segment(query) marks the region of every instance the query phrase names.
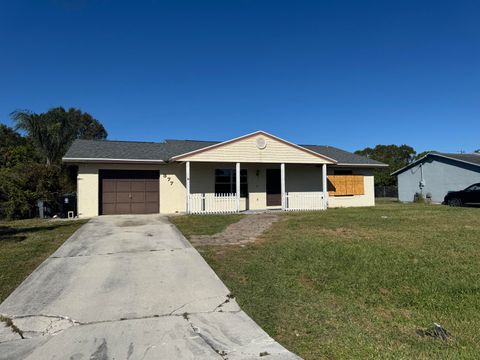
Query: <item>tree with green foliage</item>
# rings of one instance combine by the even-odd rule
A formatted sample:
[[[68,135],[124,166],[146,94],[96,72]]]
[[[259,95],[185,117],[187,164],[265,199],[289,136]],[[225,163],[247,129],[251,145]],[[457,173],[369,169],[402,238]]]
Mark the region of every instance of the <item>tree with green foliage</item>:
[[[13,167],[0,169],[0,213],[1,217],[12,219],[25,218],[29,218],[34,216],[36,211],[35,207],[37,200],[41,199],[49,201],[55,201],[55,197],[59,190],[55,185],[58,180],[58,167],[47,167],[46,165],[33,162],[28,162],[24,163],[20,163]]]
[[[432,150],[428,151],[424,151],[419,153],[415,156],[415,160],[418,160],[424,157],[430,153],[434,153],[438,151]]]
[[[76,169],[62,164],[60,160],[72,142],[77,138],[86,139],[106,139],[107,133],[102,124],[87,113],[72,108],[67,111],[60,107],[52,109],[45,113],[37,114],[27,111],[17,111],[11,114],[17,129],[0,124],[0,217],[9,218],[25,218],[35,216],[37,200],[44,200],[48,202],[55,208],[60,195],[74,191],[75,187]],[[25,136],[15,131],[23,130]]]
[[[36,186],[39,175],[35,168],[40,160],[31,142],[13,129],[6,126],[0,123],[0,217],[15,218],[29,217],[32,216],[36,199]]]
[[[47,165],[54,163],[60,163],[62,157],[75,139],[105,139],[107,136],[107,132],[101,123],[89,114],[75,108],[71,108],[66,111],[63,107],[51,108],[47,113],[37,114],[27,110],[21,111],[15,111],[10,115],[15,124],[15,129],[24,131],[31,140],[39,154],[45,159]]]
[[[389,174],[407,165],[415,159],[416,152],[413,148],[407,145],[377,145],[373,148],[368,147],[362,150],[355,151],[356,154],[370,158],[384,163],[389,165],[389,167],[385,169],[375,169],[375,185],[387,186],[396,185],[397,182],[396,177],[393,177]]]
[[[38,160],[34,147],[29,140],[23,137],[13,129],[3,124],[0,124],[0,169],[13,167],[17,164],[26,162],[30,160]]]

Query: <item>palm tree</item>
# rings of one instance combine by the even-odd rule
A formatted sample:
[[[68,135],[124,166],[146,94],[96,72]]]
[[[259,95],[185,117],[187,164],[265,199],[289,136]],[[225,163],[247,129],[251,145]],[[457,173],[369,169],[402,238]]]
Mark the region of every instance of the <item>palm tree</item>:
[[[51,134],[49,134],[47,122],[43,118],[42,116],[27,110],[12,112],[11,117],[15,124],[15,130],[24,130],[33,143],[36,149],[46,160],[47,166],[52,163],[56,153],[54,143]]]
[[[37,150],[45,160],[47,165],[60,161],[62,157],[74,139],[80,138],[87,139],[106,139],[107,133],[103,126],[95,119],[87,113],[83,113],[77,109],[71,108],[67,111],[61,107],[50,109],[47,113],[36,114],[27,110],[19,110],[12,113],[11,117],[15,123],[16,130],[23,130],[31,139]]]

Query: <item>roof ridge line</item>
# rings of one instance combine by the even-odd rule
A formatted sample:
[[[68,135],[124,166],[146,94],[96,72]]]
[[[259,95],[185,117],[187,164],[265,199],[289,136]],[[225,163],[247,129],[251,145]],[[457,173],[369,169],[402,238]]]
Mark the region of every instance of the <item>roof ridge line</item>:
[[[313,146],[328,147],[335,147],[331,145],[313,144],[297,144],[300,146]]]
[[[102,139],[75,139],[75,141],[86,141],[105,142],[113,142],[132,143],[139,143],[158,144],[165,144],[165,141],[161,142],[149,141],[142,141],[126,140],[122,140]]]
[[[437,153],[449,155],[476,155],[480,156],[480,153],[473,152],[471,153],[460,153],[462,152],[456,153],[440,152],[431,152],[433,153]]]
[[[212,143],[213,142],[218,143],[222,141],[216,140],[203,140],[185,139],[166,139],[164,140],[165,142],[172,141],[179,141],[196,142],[208,142]]]

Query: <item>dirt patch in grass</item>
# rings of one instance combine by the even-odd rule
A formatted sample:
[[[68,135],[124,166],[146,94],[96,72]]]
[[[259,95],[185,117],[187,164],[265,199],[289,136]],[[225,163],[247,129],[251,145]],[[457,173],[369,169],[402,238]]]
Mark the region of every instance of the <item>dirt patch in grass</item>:
[[[189,240],[195,245],[232,245],[248,243],[255,241],[258,237],[272,226],[272,224],[279,220],[279,216],[271,213],[263,213],[257,214],[247,215],[239,221],[228,225],[222,232],[211,235],[192,235]]]
[[[228,226],[242,219],[245,215],[237,214],[227,214],[225,215],[177,215],[169,217],[169,219],[182,233],[187,239],[191,239],[192,236],[197,235],[213,235],[221,232]]]

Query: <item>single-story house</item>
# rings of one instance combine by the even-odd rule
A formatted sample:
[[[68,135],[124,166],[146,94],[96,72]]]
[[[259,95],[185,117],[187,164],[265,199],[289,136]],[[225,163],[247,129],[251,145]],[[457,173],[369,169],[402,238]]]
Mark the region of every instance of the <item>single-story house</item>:
[[[457,154],[432,152],[391,174],[398,177],[398,188],[399,200],[403,202],[412,202],[416,193],[420,193],[424,196],[430,196],[433,203],[442,203],[446,194],[450,191],[455,191],[462,190],[471,185],[480,182],[480,154]]]
[[[160,143],[98,140],[75,140],[63,158],[64,163],[78,165],[77,193],[79,218],[108,214],[155,213],[167,214],[176,213],[219,213],[266,209],[299,210],[323,210],[329,207],[354,206],[371,206],[375,205],[373,169],[388,165],[330,146],[298,145],[262,131],[252,133],[223,142],[180,140],[166,140]]]

